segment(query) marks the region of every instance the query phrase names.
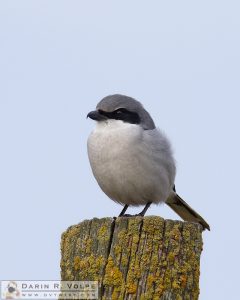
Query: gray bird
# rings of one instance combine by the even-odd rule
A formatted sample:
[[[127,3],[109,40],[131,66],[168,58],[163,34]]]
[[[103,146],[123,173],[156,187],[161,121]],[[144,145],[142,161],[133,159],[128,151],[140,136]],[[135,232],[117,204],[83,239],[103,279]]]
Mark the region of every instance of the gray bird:
[[[105,194],[112,200],[125,206],[119,216],[131,216],[125,214],[129,205],[134,206],[145,205],[144,209],[138,215],[143,216],[152,203],[165,203],[169,206],[184,220],[199,223],[206,229],[211,230],[206,221],[183,200],[176,193],[174,184],[175,180],[176,168],[170,143],[166,136],[158,129],[156,128],[153,120],[150,115],[144,108],[141,103],[130,97],[117,94],[105,97],[98,104],[95,111],[92,111],[86,116],[97,121],[96,127],[90,135],[88,139],[88,155],[92,171],[99,185]]]

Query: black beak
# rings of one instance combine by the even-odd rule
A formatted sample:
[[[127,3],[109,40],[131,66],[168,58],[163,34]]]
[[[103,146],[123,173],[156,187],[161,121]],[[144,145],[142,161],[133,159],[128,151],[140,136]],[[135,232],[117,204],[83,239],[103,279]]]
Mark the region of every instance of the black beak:
[[[89,117],[90,118],[93,120],[98,121],[106,120],[107,118],[97,110],[93,111],[92,111],[88,113],[87,118]]]

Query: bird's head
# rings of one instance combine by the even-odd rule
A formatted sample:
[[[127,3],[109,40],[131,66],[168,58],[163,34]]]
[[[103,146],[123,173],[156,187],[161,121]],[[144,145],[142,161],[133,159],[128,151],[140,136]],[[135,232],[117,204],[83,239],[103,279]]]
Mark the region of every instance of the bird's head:
[[[145,130],[154,129],[155,125],[150,115],[144,108],[140,102],[130,97],[118,94],[114,94],[116,95],[111,95],[103,98],[97,105],[96,110],[89,112],[87,116],[88,117],[98,122],[110,120],[120,120],[124,122],[132,124],[136,124],[140,126]]]

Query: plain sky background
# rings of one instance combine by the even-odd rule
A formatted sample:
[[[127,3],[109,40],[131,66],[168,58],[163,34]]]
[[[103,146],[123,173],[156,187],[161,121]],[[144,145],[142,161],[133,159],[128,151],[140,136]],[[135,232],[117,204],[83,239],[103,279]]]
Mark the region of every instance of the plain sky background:
[[[55,280],[60,278],[60,235],[67,227],[85,219],[118,215],[122,207],[111,201],[103,194],[93,178],[88,161],[86,149],[87,138],[95,123],[86,119],[87,112],[93,110],[100,99],[108,94],[122,93],[139,99],[152,115],[157,125],[164,130],[172,142],[178,167],[176,185],[178,193],[211,224],[211,232],[203,232],[204,248],[201,260],[201,299],[236,300],[239,294],[239,262],[240,244],[239,223],[240,213],[239,185],[240,69],[240,1],[69,1],[52,0],[18,1],[4,0],[0,2],[0,185],[1,212],[0,223],[1,236],[0,279],[50,279]],[[176,219],[175,215],[167,206],[151,206],[147,214]],[[136,213],[140,209],[131,209]]]

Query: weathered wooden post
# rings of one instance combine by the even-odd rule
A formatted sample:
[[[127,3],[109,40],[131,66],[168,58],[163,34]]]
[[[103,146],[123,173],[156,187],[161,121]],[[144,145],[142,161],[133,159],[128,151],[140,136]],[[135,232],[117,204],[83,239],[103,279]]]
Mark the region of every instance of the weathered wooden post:
[[[145,217],[124,217],[115,219],[109,218],[86,220],[77,225],[72,226],[63,233],[61,243],[61,280],[98,280],[100,288],[99,299],[135,299],[187,300],[197,300],[199,294],[200,256],[202,249],[202,228],[199,224],[178,221],[166,220],[156,216],[149,216]]]

